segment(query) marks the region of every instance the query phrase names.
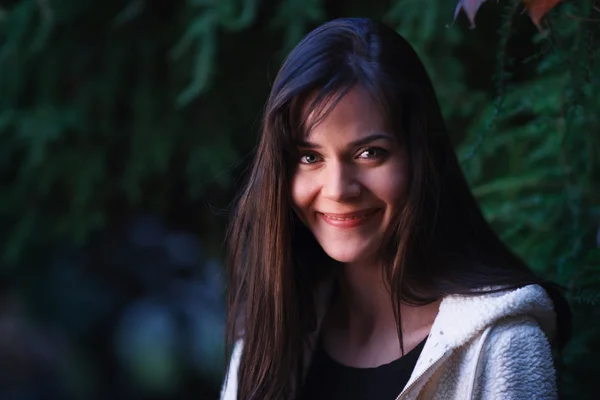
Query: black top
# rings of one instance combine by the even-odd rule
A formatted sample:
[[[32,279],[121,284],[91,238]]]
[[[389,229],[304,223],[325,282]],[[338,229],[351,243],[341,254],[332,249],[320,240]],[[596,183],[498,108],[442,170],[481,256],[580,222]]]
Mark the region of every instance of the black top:
[[[373,368],[358,368],[345,366],[332,359],[326,352],[320,343],[317,348],[311,365],[299,400],[317,400],[321,399],[334,400],[340,399],[351,400],[375,399],[380,400],[394,400],[401,392],[408,381],[426,341],[424,339],[419,345],[402,357],[390,363]]]

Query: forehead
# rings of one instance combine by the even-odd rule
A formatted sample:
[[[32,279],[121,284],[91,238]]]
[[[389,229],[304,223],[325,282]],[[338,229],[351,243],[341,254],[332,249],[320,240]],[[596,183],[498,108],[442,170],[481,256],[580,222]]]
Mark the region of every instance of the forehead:
[[[337,137],[351,137],[373,133],[373,131],[382,132],[389,132],[388,120],[378,101],[366,90],[359,86],[356,86],[345,92],[318,98],[323,95],[316,91],[308,95],[302,106],[301,139],[308,140],[326,139],[333,134]]]

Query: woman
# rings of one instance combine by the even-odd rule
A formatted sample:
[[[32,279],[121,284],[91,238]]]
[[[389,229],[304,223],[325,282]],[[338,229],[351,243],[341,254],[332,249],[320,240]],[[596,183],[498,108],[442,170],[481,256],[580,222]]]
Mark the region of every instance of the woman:
[[[230,283],[228,343],[235,344],[222,395],[222,399],[454,399],[556,398],[555,379],[550,344],[555,339],[564,344],[568,331],[568,309],[554,313],[567,305],[551,286],[543,284],[495,235],[480,213],[459,166],[427,73],[409,44],[390,28],[366,19],[341,19],[328,22],[309,33],[287,57],[275,81],[266,107],[261,138],[248,182],[241,194],[228,239],[230,250]],[[556,333],[556,316],[562,320]]]

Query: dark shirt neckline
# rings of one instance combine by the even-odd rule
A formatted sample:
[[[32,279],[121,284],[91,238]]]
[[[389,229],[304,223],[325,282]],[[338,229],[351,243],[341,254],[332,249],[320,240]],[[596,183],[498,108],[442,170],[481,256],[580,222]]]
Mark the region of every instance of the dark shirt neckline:
[[[323,357],[323,360],[329,364],[333,365],[337,368],[349,371],[354,371],[363,373],[376,370],[380,371],[386,369],[392,369],[397,367],[397,365],[402,363],[407,359],[415,358],[415,363],[424,346],[427,339],[426,337],[410,351],[404,355],[387,363],[372,367],[358,367],[345,365],[331,357],[324,347],[320,339],[318,342],[317,354]],[[418,354],[414,357],[416,352]]]
[[[299,397],[300,400],[393,400],[402,392],[410,377],[427,339],[425,339],[413,349],[403,356],[386,364],[374,367],[353,367],[342,364],[333,359],[325,350],[320,339],[316,347],[314,356],[310,366]]]

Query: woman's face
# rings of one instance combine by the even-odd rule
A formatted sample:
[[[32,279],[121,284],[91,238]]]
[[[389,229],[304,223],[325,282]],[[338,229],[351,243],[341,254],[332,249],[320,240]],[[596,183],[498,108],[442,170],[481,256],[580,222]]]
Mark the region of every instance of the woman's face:
[[[346,263],[375,260],[386,230],[396,209],[402,206],[406,191],[408,176],[408,165],[405,151],[389,128],[386,120],[367,92],[357,86],[346,94],[332,111],[308,133],[304,142],[298,144],[299,155],[291,186],[292,198],[295,211],[313,234],[326,253],[335,260]],[[313,99],[309,98],[307,104]]]

